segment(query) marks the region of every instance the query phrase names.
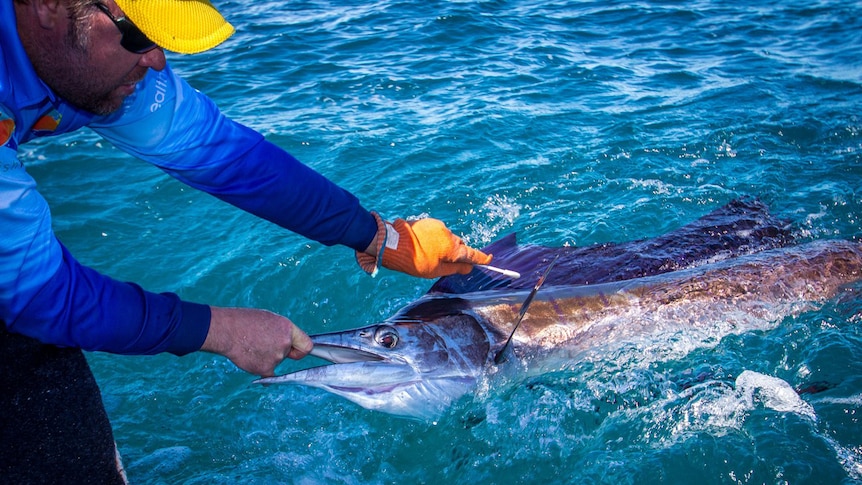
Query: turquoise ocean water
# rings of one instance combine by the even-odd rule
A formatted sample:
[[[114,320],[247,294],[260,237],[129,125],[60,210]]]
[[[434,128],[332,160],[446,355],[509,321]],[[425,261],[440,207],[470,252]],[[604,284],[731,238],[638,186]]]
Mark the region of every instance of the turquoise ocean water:
[[[444,220],[470,243],[479,247],[515,230],[523,243],[584,245],[650,237],[672,230],[742,195],[760,196],[776,214],[794,221],[795,234],[802,239],[856,238],[862,235],[862,3],[845,1],[723,2],[471,1],[263,2],[218,1],[239,32],[216,50],[198,56],[169,56],[176,69],[229,113],[361,197],[365,205],[391,217],[429,215]],[[486,386],[431,424],[368,411],[323,391],[290,386],[262,388],[226,360],[212,355],[133,357],[90,354],[130,477],[134,483],[345,483],[702,483],[836,484],[862,482],[862,300],[845,298],[772,327],[690,347],[670,341],[666,358],[646,360],[637,348],[623,349],[601,361],[565,365],[529,382]],[[431,283],[386,271],[373,280],[356,268],[351,251],[309,242],[181,185],[150,166],[127,157],[88,131],[24,148],[24,160],[52,206],[57,234],[81,261],[115,277],[210,304],[260,307],[284,314],[311,333],[351,328],[381,320],[425,292]],[[784,383],[797,388],[814,382],[832,386],[786,407],[774,403]],[[746,369],[763,377],[753,386],[736,380]],[[282,373],[312,364],[311,360],[281,366]]]

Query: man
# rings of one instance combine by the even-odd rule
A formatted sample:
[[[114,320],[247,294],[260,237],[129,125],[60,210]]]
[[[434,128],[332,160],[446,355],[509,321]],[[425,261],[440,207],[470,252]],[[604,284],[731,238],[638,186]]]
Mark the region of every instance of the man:
[[[381,266],[426,278],[471,271],[473,264],[487,264],[491,257],[468,247],[438,220],[387,222],[363,208],[355,197],[302,164],[252,130],[224,117],[210,100],[187,85],[167,65],[163,49],[192,54],[216,46],[234,30],[206,0],[0,0],[0,321],[0,383],[3,387],[0,430],[0,475],[11,482],[76,482],[83,478],[96,483],[119,482],[110,430],[94,380],[79,349],[127,354],[186,353],[201,350],[222,354],[246,372],[268,377],[285,357],[300,359],[312,349],[310,338],[286,318],[263,310],[213,307],[181,300],[175,293],[153,294],[134,284],[115,281],[78,263],[52,233],[49,209],[17,156],[17,148],[31,139],[89,127],[121,149],[160,168],[180,180],[254,214],[327,245],[341,244],[355,250],[360,267],[373,274]]]

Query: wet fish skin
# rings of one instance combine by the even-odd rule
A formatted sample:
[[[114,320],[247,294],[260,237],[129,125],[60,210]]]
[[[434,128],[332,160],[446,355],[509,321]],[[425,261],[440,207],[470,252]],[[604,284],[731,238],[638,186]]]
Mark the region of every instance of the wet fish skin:
[[[584,285],[575,269],[588,264],[582,254],[559,248],[569,259],[537,295],[512,340],[513,352],[529,367],[540,367],[544,360],[581,358],[593,350],[668,332],[701,333],[704,345],[727,335],[773,326],[785,317],[801,313],[834,296],[848,284],[862,280],[862,246],[852,241],[818,241],[799,245],[784,233],[783,224],[771,219],[762,206],[739,211],[732,209],[718,217],[723,227],[742,227],[730,244],[712,244],[717,226],[692,224],[679,239],[667,239],[660,253],[676,262],[680,259],[677,246],[699,241],[711,247],[692,250],[697,256],[682,268],[641,255],[651,265],[644,276],[629,278],[631,268],[609,268],[607,282]],[[434,419],[449,408],[453,402],[476,388],[479,378],[499,371],[493,360],[514,326],[520,306],[529,291],[529,276],[522,282],[479,281],[453,284],[465,290],[456,294],[437,291],[427,294],[382,323],[357,329],[312,336],[321,355],[334,355],[338,363],[256,381],[264,384],[293,383],[325,389],[369,409],[421,419]],[[540,270],[542,263],[528,260],[529,248],[515,247],[510,252]],[[538,248],[533,253],[540,259],[555,255],[553,248]],[[661,247],[646,241],[634,248]],[[611,254],[610,261],[625,261],[621,256]],[[734,226],[734,216],[745,222]],[[587,269],[592,279],[598,272]]]

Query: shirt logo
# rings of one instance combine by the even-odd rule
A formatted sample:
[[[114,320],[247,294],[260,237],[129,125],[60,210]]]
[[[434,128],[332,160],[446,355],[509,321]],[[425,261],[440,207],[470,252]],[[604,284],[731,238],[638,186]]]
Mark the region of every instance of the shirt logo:
[[[55,131],[59,125],[62,117],[61,113],[55,109],[51,109],[53,110],[39,118],[33,126],[32,131],[36,134],[43,134]]]
[[[15,125],[14,121],[11,117],[6,114],[2,107],[0,107],[0,147],[5,146],[9,141],[12,137],[14,131]]]

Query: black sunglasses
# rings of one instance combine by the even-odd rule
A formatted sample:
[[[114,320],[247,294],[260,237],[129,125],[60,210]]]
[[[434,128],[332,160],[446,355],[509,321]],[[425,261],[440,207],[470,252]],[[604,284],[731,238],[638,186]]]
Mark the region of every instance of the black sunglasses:
[[[101,3],[95,3],[94,5],[109,17],[121,33],[121,39],[120,43],[122,47],[131,52],[137,54],[143,54],[153,49],[158,46],[152,41],[142,32],[126,17],[116,18],[105,4]]]

